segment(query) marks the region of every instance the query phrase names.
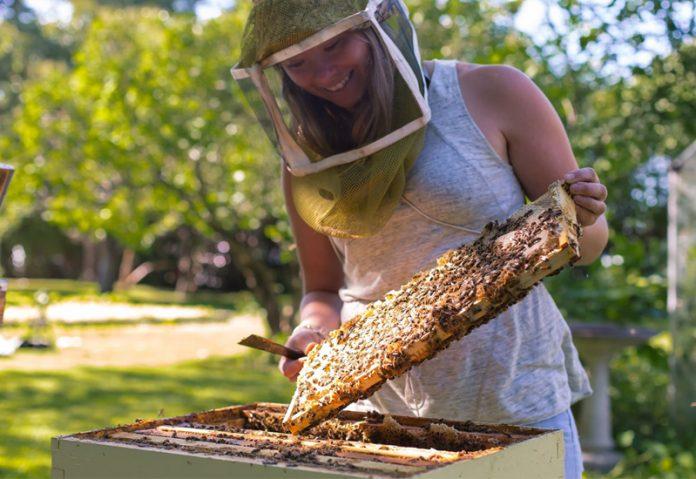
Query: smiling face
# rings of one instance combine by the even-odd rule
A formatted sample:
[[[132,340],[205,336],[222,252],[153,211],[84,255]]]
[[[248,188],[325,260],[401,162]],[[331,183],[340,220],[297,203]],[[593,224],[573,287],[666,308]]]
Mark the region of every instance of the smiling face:
[[[395,68],[380,40],[378,32],[368,28],[348,31],[285,61],[278,65],[281,75],[281,90],[278,97],[284,101],[289,114],[286,125],[301,146],[313,154],[325,157],[344,152],[369,143],[386,134],[392,126],[395,73]]]
[[[294,57],[283,62],[281,66],[292,82],[305,91],[345,109],[350,110],[355,107],[363,96],[368,84],[369,67],[371,58],[371,52],[368,43],[362,34],[356,31],[348,31]]]

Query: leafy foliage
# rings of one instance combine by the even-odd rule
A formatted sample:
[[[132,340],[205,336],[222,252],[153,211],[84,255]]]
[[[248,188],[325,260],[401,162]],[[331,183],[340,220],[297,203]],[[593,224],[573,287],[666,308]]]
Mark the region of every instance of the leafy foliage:
[[[23,180],[21,188],[14,188],[8,201],[15,205],[39,203],[43,218],[64,228],[103,239],[108,236],[133,249],[147,250],[156,238],[181,225],[187,224],[207,236],[223,237],[229,242],[234,263],[245,274],[247,285],[273,316],[270,327],[277,331],[279,318],[274,296],[283,290],[282,280],[269,264],[269,255],[287,245],[289,233],[281,197],[278,162],[266,143],[256,141],[262,134],[232,95],[228,69],[238,50],[229,32],[241,30],[244,11],[239,11],[201,25],[194,16],[172,16],[161,10],[126,9],[117,11],[104,10],[94,19],[75,57],[72,71],[56,68],[25,86],[22,105],[13,124],[13,135],[5,144]],[[290,260],[289,254],[275,254],[276,262]]]

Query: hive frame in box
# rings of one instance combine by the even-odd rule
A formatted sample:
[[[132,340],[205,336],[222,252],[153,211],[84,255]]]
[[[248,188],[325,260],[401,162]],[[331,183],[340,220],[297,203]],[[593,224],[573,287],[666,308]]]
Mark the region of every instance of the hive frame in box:
[[[457,477],[496,478],[563,478],[563,432],[502,425],[486,426],[460,422],[393,416],[400,425],[410,429],[429,428],[433,424],[449,426],[474,438],[497,438],[499,446],[475,452],[458,452],[371,443],[299,437],[257,430],[239,429],[240,433],[221,431],[233,429],[244,424],[250,413],[261,411],[277,414],[279,421],[287,406],[273,403],[257,403],[241,406],[235,406],[179,417],[142,421],[119,427],[57,437],[52,440],[52,479],[146,478],[159,477],[176,478],[249,477],[318,478],[357,477],[389,478],[402,477],[433,478]],[[336,419],[347,424],[375,420],[373,415],[343,410]],[[312,454],[298,453],[298,442],[305,443]],[[199,429],[188,428],[176,425],[197,424]],[[149,441],[137,442],[139,432]],[[248,435],[247,441],[234,439],[241,435]],[[288,450],[278,447],[281,443],[288,444]],[[217,430],[200,429],[204,424]],[[180,433],[166,435],[167,430]],[[210,436],[206,442],[201,435]]]

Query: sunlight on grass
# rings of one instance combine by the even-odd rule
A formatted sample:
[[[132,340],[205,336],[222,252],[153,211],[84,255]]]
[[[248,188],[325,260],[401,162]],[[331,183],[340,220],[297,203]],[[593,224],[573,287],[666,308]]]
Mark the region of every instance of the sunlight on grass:
[[[126,290],[120,290],[108,293],[99,293],[98,285],[92,282],[69,280],[17,278],[19,279],[10,279],[7,296],[7,304],[14,306],[35,306],[34,294],[41,290],[48,293],[52,303],[70,300],[76,301],[127,302],[133,304],[153,304],[203,306],[212,308],[229,309],[246,313],[254,313],[260,311],[251,294],[247,291],[231,292],[223,292],[201,291],[193,293],[185,294],[174,291],[161,289],[146,285],[136,285]]]
[[[172,416],[235,404],[263,401],[288,402],[294,387],[276,370],[274,358],[264,354],[251,353],[240,357],[218,358],[180,363],[172,366],[153,368],[78,368],[67,371],[27,372],[8,371],[0,372],[0,472],[1,478],[49,478],[50,464],[50,437],[62,434],[67,434],[132,422],[137,418],[152,418],[160,416]]]

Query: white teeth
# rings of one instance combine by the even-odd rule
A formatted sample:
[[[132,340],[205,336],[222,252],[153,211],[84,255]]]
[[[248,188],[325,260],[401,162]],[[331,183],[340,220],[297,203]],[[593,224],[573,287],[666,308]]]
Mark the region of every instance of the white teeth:
[[[345,87],[348,82],[350,79],[352,72],[350,72],[343,80],[334,86],[330,87],[325,87],[325,89],[331,92],[335,92],[340,90]]]

